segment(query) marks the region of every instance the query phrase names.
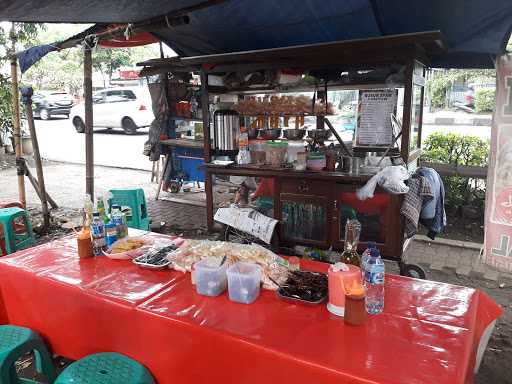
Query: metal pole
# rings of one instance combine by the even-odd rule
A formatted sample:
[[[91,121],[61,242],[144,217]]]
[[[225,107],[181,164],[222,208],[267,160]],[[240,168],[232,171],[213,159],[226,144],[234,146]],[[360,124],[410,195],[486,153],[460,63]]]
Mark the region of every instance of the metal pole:
[[[22,100],[25,105],[25,109],[33,147],[36,170],[38,182],[39,195],[42,205],[42,210],[44,222],[43,229],[43,233],[47,233],[50,225],[50,213],[48,207],[48,203],[44,180],[43,169],[39,149],[37,136],[34,124],[32,105],[32,97],[33,91],[31,87],[21,87],[22,96]]]
[[[84,52],[84,91],[85,113],[85,138],[86,160],[86,193],[90,195],[93,200],[94,198],[94,175],[93,136],[93,116],[92,93],[92,52],[86,41]]]
[[[25,209],[26,207],[25,181],[24,178],[24,163],[22,157],[20,117],[20,110],[18,92],[18,80],[16,51],[15,44],[16,40],[15,29],[15,25],[13,22],[10,36],[12,45],[11,60],[11,88],[13,112],[13,132],[15,147],[16,163],[17,167],[19,200]]]

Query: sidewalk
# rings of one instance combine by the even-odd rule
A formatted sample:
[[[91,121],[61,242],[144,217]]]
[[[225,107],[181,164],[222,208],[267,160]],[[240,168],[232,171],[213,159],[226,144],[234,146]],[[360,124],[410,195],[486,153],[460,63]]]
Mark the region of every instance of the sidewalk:
[[[456,111],[442,110],[443,111],[431,112],[424,112],[423,117],[423,125],[437,125],[441,126],[450,125],[477,126],[490,126],[492,123],[492,114],[486,114],[468,113],[460,111]]]

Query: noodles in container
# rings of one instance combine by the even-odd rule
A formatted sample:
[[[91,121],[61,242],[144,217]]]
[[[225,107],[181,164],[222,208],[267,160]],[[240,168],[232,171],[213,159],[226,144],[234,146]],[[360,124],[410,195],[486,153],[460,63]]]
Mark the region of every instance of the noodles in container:
[[[108,257],[112,259],[120,259],[125,260],[134,258],[143,254],[150,249],[153,244],[153,240],[148,237],[129,237],[120,239],[113,243],[111,248],[109,252],[103,253]]]

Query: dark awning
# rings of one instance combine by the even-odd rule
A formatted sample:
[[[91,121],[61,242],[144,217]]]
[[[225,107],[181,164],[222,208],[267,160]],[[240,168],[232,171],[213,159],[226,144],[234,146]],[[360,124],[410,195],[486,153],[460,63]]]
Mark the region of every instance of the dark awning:
[[[447,44],[447,53],[433,58],[432,65],[442,67],[492,67],[494,56],[504,53],[512,25],[512,1],[498,0],[323,0],[232,0],[189,13],[189,24],[168,27],[161,23],[151,32],[182,56],[191,56],[263,49],[305,44],[374,37],[434,30],[441,30]],[[182,0],[165,1],[147,0],[99,1],[65,0],[12,0],[0,6],[0,20],[74,22],[106,22],[111,23],[136,22],[171,13],[182,8],[198,4],[202,1]]]

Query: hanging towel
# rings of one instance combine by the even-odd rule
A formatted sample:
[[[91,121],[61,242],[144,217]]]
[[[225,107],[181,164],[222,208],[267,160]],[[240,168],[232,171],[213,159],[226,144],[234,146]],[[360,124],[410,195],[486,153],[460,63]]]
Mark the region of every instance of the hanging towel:
[[[418,174],[426,178],[430,184],[433,193],[433,197],[431,200],[424,202],[420,215],[420,223],[428,229],[428,237],[434,240],[437,235],[443,232],[447,222],[444,204],[445,196],[444,184],[439,174],[434,169],[425,167],[420,167],[417,171]]]
[[[411,237],[417,233],[420,216],[422,209],[424,203],[431,200],[434,196],[430,184],[424,176],[415,175],[408,181],[409,190],[405,197],[400,211],[405,219],[405,232],[407,237]]]

